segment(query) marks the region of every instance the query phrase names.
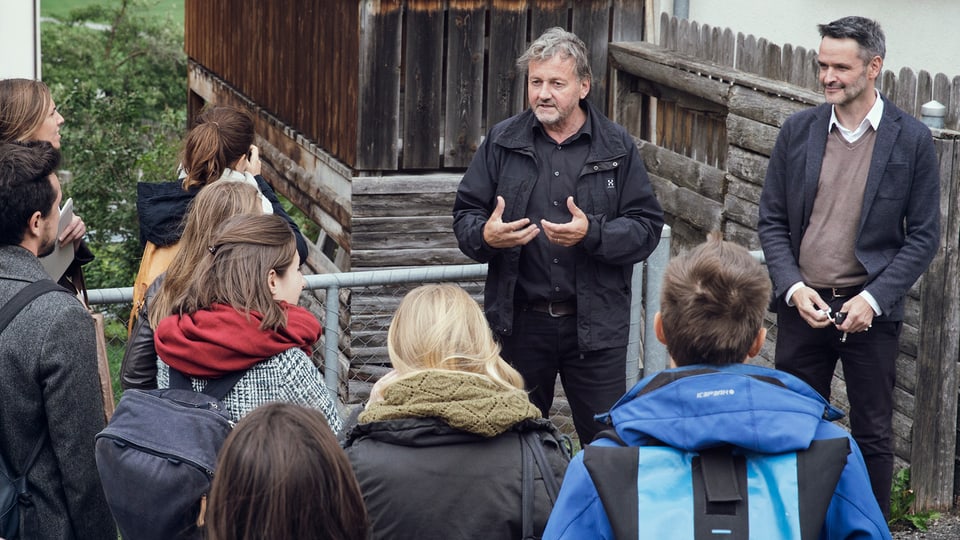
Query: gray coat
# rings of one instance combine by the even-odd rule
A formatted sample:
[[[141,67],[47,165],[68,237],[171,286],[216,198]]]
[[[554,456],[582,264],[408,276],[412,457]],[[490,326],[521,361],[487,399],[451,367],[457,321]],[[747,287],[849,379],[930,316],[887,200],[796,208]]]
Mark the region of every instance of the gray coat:
[[[928,267],[939,246],[939,214],[940,180],[938,159],[929,128],[881,96],[884,101],[884,111],[879,127],[865,189],[858,233],[855,242],[855,255],[868,273],[865,288],[876,300],[883,313],[879,320],[898,321],[903,320],[903,299],[912,285]],[[803,281],[798,264],[800,244],[811,215],[826,145],[831,108],[829,103],[791,115],[782,127],[769,162],[759,208],[758,233],[777,298],[783,296],[793,284]]]
[[[117,539],[117,533],[102,491],[94,457],[94,437],[105,425],[97,364],[94,324],[83,305],[69,294],[49,293],[36,299],[13,320],[0,338],[0,451],[17,473],[39,438],[47,438],[36,461],[27,476],[34,504],[22,513],[21,539]],[[39,261],[30,251],[18,246],[0,246],[0,304],[6,303],[14,294],[30,282],[48,278]]]

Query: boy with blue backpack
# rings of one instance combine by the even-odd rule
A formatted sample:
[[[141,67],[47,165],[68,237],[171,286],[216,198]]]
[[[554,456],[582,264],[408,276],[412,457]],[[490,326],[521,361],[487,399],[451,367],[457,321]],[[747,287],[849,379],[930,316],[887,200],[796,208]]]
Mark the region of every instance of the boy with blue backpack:
[[[860,449],[846,431],[831,422],[843,415],[806,384],[786,373],[743,363],[760,352],[767,333],[762,323],[772,287],[765,270],[746,249],[712,234],[708,241],[670,262],[665,274],[659,313],[655,317],[656,337],[665,344],[675,367],[643,379],[600,418],[613,428],[603,432],[570,463],[543,539],[616,538],[830,539],[839,538],[890,539],[890,532],[872,492]]]

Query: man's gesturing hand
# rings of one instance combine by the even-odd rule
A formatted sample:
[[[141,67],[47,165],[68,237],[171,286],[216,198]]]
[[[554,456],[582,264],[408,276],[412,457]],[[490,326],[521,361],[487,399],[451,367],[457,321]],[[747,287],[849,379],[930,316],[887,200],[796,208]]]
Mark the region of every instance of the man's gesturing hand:
[[[558,224],[545,220],[540,221],[549,242],[565,247],[569,247],[577,244],[586,236],[589,225],[589,221],[585,214],[576,205],[572,196],[567,198],[567,206],[572,216],[571,222],[562,224]]]
[[[524,218],[506,223],[502,219],[505,206],[505,201],[502,196],[497,196],[497,205],[485,224],[483,231],[483,240],[492,248],[508,248],[527,244],[541,232],[535,224],[531,224],[529,218]]]

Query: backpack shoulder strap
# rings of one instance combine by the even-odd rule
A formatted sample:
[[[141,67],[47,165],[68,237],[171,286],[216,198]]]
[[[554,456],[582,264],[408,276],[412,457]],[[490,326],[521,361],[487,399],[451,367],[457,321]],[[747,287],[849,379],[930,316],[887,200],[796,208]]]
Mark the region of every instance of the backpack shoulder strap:
[[[551,507],[555,504],[560,488],[558,481],[543,449],[543,442],[537,430],[520,431],[520,440],[522,460],[521,513],[522,539],[527,540],[535,538],[534,528],[535,522],[534,516],[535,510],[534,498],[535,494],[535,468],[540,471]]]
[[[639,524],[637,485],[639,456],[638,448],[625,446],[618,435],[615,439],[607,435],[613,430],[600,432],[594,440],[601,438],[610,438],[622,446],[608,447],[589,445],[583,448],[583,462],[597,490],[598,495],[609,519],[615,538],[620,539],[638,538]]]
[[[45,432],[37,441],[30,455],[18,478],[1,457],[0,459],[0,468],[3,474],[7,479],[16,484],[18,494],[22,500],[29,497],[26,480],[26,476],[28,472],[32,467],[37,458],[46,439]]]
[[[799,486],[800,529],[802,540],[818,538],[825,519],[828,508],[847,461],[850,450],[850,440],[844,437],[832,439],[814,440],[808,449],[797,453],[798,478],[802,479]]]
[[[247,370],[240,370],[228,374],[220,378],[209,380],[201,392],[218,400],[223,400],[224,398],[236,384],[247,372]],[[180,371],[170,367],[169,370],[170,388],[188,390],[192,390],[192,385],[190,377]]]
[[[522,433],[522,443],[530,449],[537,466],[540,471],[544,481],[546,491],[551,504],[555,504],[560,488],[559,484],[552,468],[549,463],[543,448],[543,441],[536,431],[531,430]]]
[[[58,285],[50,279],[43,279],[29,284],[16,293],[0,310],[0,333],[2,333],[10,322],[28,305],[36,298],[48,292],[59,291],[69,293],[68,290]]]
[[[68,293],[70,292],[49,279],[43,279],[29,284],[16,293],[11,299],[0,308],[0,334],[4,331],[9,324],[20,312],[36,298],[49,292],[60,291]],[[23,468],[20,476],[25,477],[37,458],[46,437],[42,435],[35,445],[27,461]],[[15,478],[15,473],[2,457],[0,457],[0,472],[12,482]],[[26,496],[26,482],[18,483],[18,494]]]
[[[616,443],[620,446],[624,447],[629,446],[619,435],[614,428],[610,428],[601,431],[594,436],[594,441],[601,439],[608,439]]]
[[[522,458],[521,463],[522,482],[521,487],[521,514],[522,540],[531,540],[535,539],[534,532],[534,475],[533,471],[534,463],[534,458],[532,454],[532,450],[526,442],[527,433],[521,433],[520,438],[521,454]]]

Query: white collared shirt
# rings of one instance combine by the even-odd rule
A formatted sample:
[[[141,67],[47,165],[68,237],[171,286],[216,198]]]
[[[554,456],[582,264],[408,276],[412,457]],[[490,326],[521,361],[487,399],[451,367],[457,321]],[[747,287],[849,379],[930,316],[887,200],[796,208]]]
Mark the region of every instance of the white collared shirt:
[[[863,120],[857,128],[853,130],[849,130],[840,124],[836,116],[835,105],[831,107],[831,117],[828,126],[828,133],[836,126],[843,137],[847,142],[852,143],[856,142],[867,130],[870,127],[877,131],[883,115],[884,105],[878,90],[874,88],[876,99],[874,104]]]

